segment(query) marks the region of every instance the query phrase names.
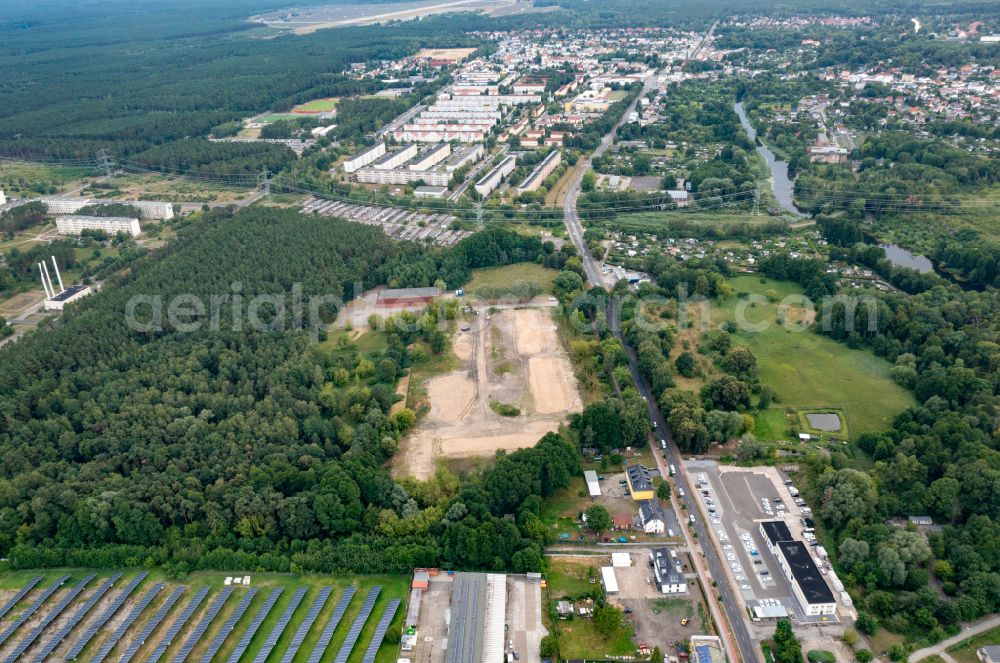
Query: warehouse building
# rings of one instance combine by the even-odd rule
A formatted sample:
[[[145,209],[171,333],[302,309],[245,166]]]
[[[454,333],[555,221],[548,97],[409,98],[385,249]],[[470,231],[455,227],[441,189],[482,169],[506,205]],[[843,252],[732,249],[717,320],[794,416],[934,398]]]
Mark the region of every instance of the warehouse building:
[[[102,231],[113,237],[121,232],[136,237],[140,236],[141,231],[138,219],[122,217],[105,217],[69,215],[56,217],[57,232],[62,235],[79,235],[85,230],[93,230]]]
[[[383,156],[386,152],[385,144],[380,142],[367,148],[344,162],[343,169],[345,173],[353,173],[359,169],[372,163],[377,159]]]
[[[784,521],[761,521],[759,528],[764,537],[770,551],[773,555],[778,555],[778,544],[784,541],[791,541],[793,538],[789,529]]]
[[[448,627],[448,638],[444,661],[448,663],[482,663],[488,661],[500,662],[504,660],[507,591],[506,586],[506,576],[502,574],[458,573],[455,577],[451,597],[450,611],[451,617]]]
[[[422,307],[429,305],[435,298],[441,296],[441,290],[436,287],[385,289],[378,292],[376,308],[388,309]]]
[[[499,186],[503,179],[511,174],[516,166],[516,157],[512,155],[506,157],[496,166],[480,179],[474,186],[475,189],[480,196],[486,197]]]
[[[589,495],[592,497],[601,496],[601,491],[599,482],[599,478],[596,472],[592,470],[584,470],[584,476],[587,486]]]
[[[422,150],[407,164],[407,168],[412,171],[424,171],[429,169],[439,163],[451,154],[451,146],[447,143],[441,143],[426,147]]]
[[[541,186],[544,181],[558,166],[561,162],[561,153],[557,150],[552,150],[542,161],[537,164],[525,179],[518,187],[518,193],[522,194],[535,191]]]
[[[601,574],[606,594],[617,594],[619,591],[619,587],[613,566],[606,566],[601,568]]]
[[[779,552],[777,559],[786,577],[790,582],[794,593],[805,613],[811,616],[836,614],[836,602],[832,592],[819,571],[809,552],[808,548],[802,541],[785,541],[778,544]]]

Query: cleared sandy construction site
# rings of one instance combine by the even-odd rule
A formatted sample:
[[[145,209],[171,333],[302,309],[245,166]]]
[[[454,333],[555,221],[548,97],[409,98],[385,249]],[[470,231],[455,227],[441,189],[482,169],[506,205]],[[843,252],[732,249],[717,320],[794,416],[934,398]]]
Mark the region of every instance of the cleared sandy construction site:
[[[498,449],[514,450],[533,446],[546,432],[557,430],[568,414],[580,410],[582,406],[572,366],[560,343],[550,310],[546,308],[503,309],[490,315],[483,309],[467,331],[458,331],[453,338],[453,351],[459,361],[459,369],[430,379],[425,386],[431,410],[395,456],[394,470],[397,475],[425,479],[432,476],[437,458],[458,458],[493,455]],[[502,416],[494,411],[490,403],[517,406],[522,413],[515,417]]]

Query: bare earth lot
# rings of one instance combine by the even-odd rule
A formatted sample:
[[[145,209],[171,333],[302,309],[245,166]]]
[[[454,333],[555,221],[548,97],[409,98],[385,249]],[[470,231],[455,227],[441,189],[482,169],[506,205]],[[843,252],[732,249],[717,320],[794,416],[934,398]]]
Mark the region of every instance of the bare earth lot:
[[[499,449],[514,450],[533,446],[546,432],[557,430],[567,414],[579,410],[582,405],[572,367],[558,339],[555,324],[548,309],[526,309],[502,310],[490,316],[484,310],[472,324],[470,331],[458,331],[453,340],[453,351],[459,361],[458,369],[431,379],[427,384],[430,412],[402,447],[393,462],[396,475],[425,479],[433,475],[436,458],[490,457]],[[491,401],[519,407],[522,413],[515,417],[503,417],[490,408]]]

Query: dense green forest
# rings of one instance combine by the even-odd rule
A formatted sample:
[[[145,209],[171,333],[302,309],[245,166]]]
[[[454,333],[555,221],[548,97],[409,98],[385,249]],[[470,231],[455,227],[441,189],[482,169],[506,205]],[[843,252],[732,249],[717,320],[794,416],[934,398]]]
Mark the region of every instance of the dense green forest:
[[[565,484],[578,465],[574,449],[557,435],[549,435],[537,448],[509,455],[480,479],[460,486],[454,477],[441,475],[428,485],[397,485],[381,467],[412,420],[412,413],[390,416],[397,378],[410,365],[409,344],[425,345],[430,353],[447,351],[440,325],[455,309],[405,317],[388,328],[387,349],[367,354],[345,339],[317,346],[305,331],[255,331],[230,324],[237,300],[223,302],[220,326],[189,332],[173,322],[158,330],[134,332],[125,319],[129,301],[137,295],[169,298],[183,293],[207,299],[214,295],[287,295],[298,282],[306,304],[317,294],[352,298],[356,288],[387,282],[404,285],[463,284],[472,268],[540,258],[540,242],[499,229],[476,234],[448,250],[393,243],[376,228],[327,219],[320,221],[286,211],[252,209],[236,214],[220,209],[186,227],[168,249],[141,259],[129,275],[115,278],[52,325],[0,351],[0,553],[16,566],[162,564],[177,570],[226,567],[398,573],[414,566],[446,563],[472,569],[539,569],[546,535],[536,523],[540,497]],[[517,514],[516,523],[501,520],[508,513]]]

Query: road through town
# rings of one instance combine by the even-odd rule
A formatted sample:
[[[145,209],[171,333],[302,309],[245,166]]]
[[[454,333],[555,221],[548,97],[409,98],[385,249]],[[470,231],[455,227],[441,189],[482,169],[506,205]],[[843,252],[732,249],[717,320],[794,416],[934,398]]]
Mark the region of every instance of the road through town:
[[[748,662],[763,660],[755,646],[745,622],[742,604],[728,580],[717,551],[701,518],[696,518],[693,528],[701,542],[704,555],[692,554],[696,570],[708,595],[707,602],[714,621],[718,626],[729,660]],[[583,234],[583,228],[576,206],[584,173],[591,167],[592,159],[603,154],[613,143],[618,128],[626,122],[630,113],[634,111],[640,99],[656,87],[656,75],[651,75],[645,80],[642,94],[633,101],[616,124],[602,139],[599,145],[578,171],[570,185],[564,204],[564,219],[567,230],[581,259],[587,279],[591,285],[606,287],[599,264],[587,247]],[[699,513],[693,499],[694,492],[683,468],[680,455],[657,404],[657,400],[639,372],[635,354],[622,337],[617,301],[610,297],[607,318],[614,334],[628,350],[629,365],[633,380],[649,406],[649,414],[654,426],[667,440],[666,461],[653,449],[662,477],[667,475],[667,465],[672,464],[679,469],[675,482],[685,490],[685,497],[679,499],[685,503],[689,514]],[[689,57],[696,57],[704,45],[710,40],[715,28],[714,24]],[[721,603],[728,618],[728,625],[712,590],[712,578],[717,579],[717,589],[722,598]],[[681,527],[690,550],[695,550],[688,525],[683,519]]]

